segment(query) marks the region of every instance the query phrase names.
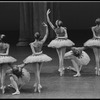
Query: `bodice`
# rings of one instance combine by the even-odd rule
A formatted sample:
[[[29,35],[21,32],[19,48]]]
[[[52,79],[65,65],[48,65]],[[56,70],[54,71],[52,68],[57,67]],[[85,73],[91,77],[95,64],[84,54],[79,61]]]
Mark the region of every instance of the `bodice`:
[[[37,53],[41,52],[43,44],[42,42],[37,42],[33,44],[34,49],[36,53]]]
[[[57,37],[64,37],[65,36],[65,32],[63,28],[61,26],[60,28],[56,28],[55,30]]]
[[[0,53],[6,53],[7,47],[8,46],[4,43],[0,43]]]
[[[95,27],[94,30],[96,36],[99,37],[100,37],[100,27]]]

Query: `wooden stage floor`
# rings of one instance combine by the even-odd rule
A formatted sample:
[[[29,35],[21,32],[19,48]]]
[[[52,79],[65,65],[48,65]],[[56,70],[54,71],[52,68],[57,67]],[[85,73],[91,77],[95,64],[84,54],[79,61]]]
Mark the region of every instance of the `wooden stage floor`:
[[[6,88],[6,90],[5,94],[1,94],[1,89],[0,92],[0,99],[3,98],[9,99],[12,98],[18,99],[23,98],[27,99],[30,98],[36,99],[38,98],[42,99],[49,98],[65,98],[63,99],[70,98],[84,98],[82,99],[91,98],[100,98],[100,76],[96,76],[95,73],[94,67],[95,67],[94,55],[92,50],[91,49],[85,50],[89,55],[91,59],[90,63],[86,66],[83,66],[81,73],[81,77],[74,77],[72,76],[76,73],[72,71],[66,69],[65,72],[65,74],[61,77],[59,76],[58,67],[58,57],[55,49],[48,48],[44,47],[43,49],[45,54],[46,54],[53,58],[54,59],[50,62],[44,63],[41,72],[41,84],[43,87],[41,91],[41,93],[34,93],[33,87],[34,81],[34,66],[30,65],[26,66],[26,68],[31,74],[31,79],[29,83],[24,86],[23,87],[20,91],[21,91],[21,94],[19,95],[11,95],[15,90],[11,88]],[[17,64],[21,64],[25,57],[26,57],[31,54],[31,50],[30,47],[17,47],[11,46],[10,51],[10,55],[14,57],[18,60],[16,63]],[[71,64],[70,60],[65,60],[64,62],[66,67],[70,65],[72,65]],[[6,84],[10,84],[8,83],[10,82],[8,77],[6,77]]]

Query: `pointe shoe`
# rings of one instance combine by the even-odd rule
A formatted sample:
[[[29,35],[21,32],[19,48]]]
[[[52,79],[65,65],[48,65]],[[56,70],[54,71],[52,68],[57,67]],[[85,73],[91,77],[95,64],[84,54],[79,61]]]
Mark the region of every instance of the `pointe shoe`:
[[[37,87],[37,83],[35,83],[33,87]],[[41,84],[38,84],[40,88],[42,88]]]
[[[40,94],[41,91],[39,87],[35,87],[34,92],[39,92]]]
[[[62,76],[64,73],[65,68],[63,67],[61,68],[59,68],[58,71],[60,72],[60,76]]]
[[[42,88],[41,84],[39,84],[39,88]]]
[[[60,71],[60,76],[63,76],[64,72],[63,70],[61,73]]]
[[[72,75],[75,77],[81,76],[81,74],[74,74],[76,75]]]
[[[73,68],[70,66],[68,67],[66,68],[70,70]]]
[[[97,75],[100,75],[100,71],[99,72],[98,70]],[[99,70],[100,70],[100,69],[99,68]]]
[[[12,95],[16,95],[20,94],[20,91],[16,91],[15,93],[12,93]]]
[[[34,92],[39,92],[40,94],[42,86],[39,84],[36,86],[35,87]]]
[[[1,86],[0,89],[1,89],[3,94],[5,93],[5,90],[6,86]]]
[[[96,68],[95,74],[98,75],[98,72],[96,67],[95,70]]]
[[[37,87],[37,83],[36,82],[33,86],[33,87]]]
[[[10,85],[6,85],[9,87],[13,87],[12,84],[8,84]]]
[[[95,69],[96,70],[95,73],[96,75],[100,75],[100,67],[98,71],[96,66]]]
[[[95,70],[97,70],[97,67],[95,67]]]

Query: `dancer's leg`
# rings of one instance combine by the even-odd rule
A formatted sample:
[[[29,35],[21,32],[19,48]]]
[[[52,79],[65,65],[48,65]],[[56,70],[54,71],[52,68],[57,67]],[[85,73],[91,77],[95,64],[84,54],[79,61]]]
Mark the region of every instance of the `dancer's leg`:
[[[58,71],[61,71],[59,70],[60,68],[60,57],[61,59],[60,54],[60,48],[57,48],[56,50],[58,55],[59,63],[59,67]]]
[[[75,69],[76,69],[77,74],[73,76],[80,76],[81,74],[80,75],[79,65],[73,60],[71,60]]]
[[[37,85],[37,71],[36,73],[37,68],[37,64],[35,63],[34,69],[35,79],[34,87],[38,86]]]
[[[99,55],[98,54],[99,57],[99,68],[98,75],[100,75],[100,47],[98,51]]]
[[[17,91],[15,93],[11,93],[13,94],[11,95],[20,94],[20,92],[18,88],[18,85],[14,78],[14,77],[11,76],[10,79],[12,87]]]
[[[34,91],[37,92],[35,91],[41,92],[40,88],[41,90],[40,79],[40,64],[38,62],[36,65],[36,74],[35,72],[36,76],[35,75],[36,79],[37,83],[36,81],[37,84]]]
[[[59,70],[58,71],[60,72],[60,76],[62,76],[64,73],[64,56],[66,49],[66,47],[61,47],[63,48],[58,48],[57,51],[59,59]]]
[[[98,76],[99,66],[99,56],[98,52],[99,54],[98,48],[93,48],[94,55],[95,55],[96,67],[96,73]]]
[[[64,48],[61,48],[61,56],[62,57],[61,60],[62,58],[61,62],[62,68],[64,71],[64,56],[66,51],[66,47],[62,47]]]
[[[3,68],[2,69],[3,66],[1,64],[0,69],[1,67],[0,71],[1,70],[0,74],[1,72],[1,86],[2,92],[4,95],[5,89],[4,83],[5,77],[5,72]]]
[[[60,72],[60,76],[62,76],[63,72],[62,67],[62,56],[61,52],[62,54],[61,48],[57,48],[56,50],[57,50],[59,61],[59,67],[58,71]]]
[[[42,62],[39,63],[39,74],[40,74],[43,63]],[[39,83],[39,87],[42,88],[41,84]],[[39,75],[39,76],[41,76]]]

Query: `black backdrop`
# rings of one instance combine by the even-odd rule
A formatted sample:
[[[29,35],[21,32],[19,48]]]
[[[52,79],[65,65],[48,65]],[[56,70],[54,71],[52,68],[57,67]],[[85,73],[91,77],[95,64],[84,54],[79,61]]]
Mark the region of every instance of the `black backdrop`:
[[[92,38],[91,26],[93,26],[96,24],[94,23],[96,18],[100,17],[100,2],[56,2],[56,4],[54,1],[54,9],[53,7],[54,17],[53,15],[54,20],[53,23],[55,23],[56,19],[60,18],[63,22],[63,25],[67,27],[68,29],[68,33],[69,39],[70,39],[76,43],[76,45],[77,45],[81,46],[87,39]],[[0,33],[5,33],[6,35],[6,41],[12,44],[16,44],[18,40],[19,34],[19,3],[13,2],[14,3],[6,2],[0,2]],[[59,3],[59,10],[55,8],[55,4],[56,5]],[[59,13],[59,16],[55,14]],[[53,36],[52,38],[54,38]]]

